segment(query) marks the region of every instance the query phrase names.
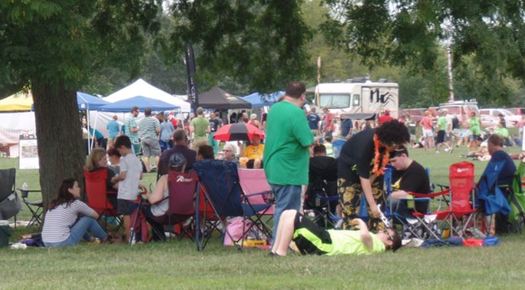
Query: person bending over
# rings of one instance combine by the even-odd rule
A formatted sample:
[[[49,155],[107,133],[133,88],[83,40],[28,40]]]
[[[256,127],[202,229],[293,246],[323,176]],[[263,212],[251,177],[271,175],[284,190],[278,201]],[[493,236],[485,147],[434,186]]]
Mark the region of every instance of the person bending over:
[[[392,229],[387,229],[376,234],[370,233],[365,223],[360,219],[355,219],[352,221],[359,230],[326,230],[320,227],[294,210],[285,210],[281,215],[277,234],[270,254],[281,256],[286,256],[289,246],[293,250],[304,255],[309,254],[326,255],[330,256],[343,254],[366,255],[383,252],[387,249],[391,249],[394,252],[401,247],[401,240],[398,234]]]
[[[90,241],[93,236],[104,242],[108,240],[108,235],[97,222],[99,216],[96,212],[83,202],[79,200],[81,191],[77,181],[72,178],[63,180],[57,198],[51,201],[50,205],[45,217],[42,233],[42,239],[46,247],[59,247],[72,246],[78,244],[82,239]]]
[[[394,147],[408,143],[410,139],[410,135],[406,126],[396,120],[392,120],[374,129],[368,129],[360,132],[354,135],[343,145],[338,161],[338,191],[340,195],[340,204],[342,208],[343,221],[343,229],[351,228],[350,221],[360,216],[360,211],[361,198],[366,198],[369,220],[369,228],[374,231],[384,227],[379,218],[379,212],[378,203],[384,200],[383,195],[382,176],[384,172],[384,168],[388,163],[390,159],[389,154]]]

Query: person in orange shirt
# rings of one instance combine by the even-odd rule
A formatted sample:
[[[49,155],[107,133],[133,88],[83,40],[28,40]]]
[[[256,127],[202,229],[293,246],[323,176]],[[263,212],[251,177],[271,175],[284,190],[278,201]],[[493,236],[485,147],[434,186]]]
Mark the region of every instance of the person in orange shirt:
[[[242,156],[240,160],[241,167],[254,168],[261,168],[261,162],[263,158],[264,146],[261,142],[260,136],[255,134],[251,141],[251,144],[245,147],[243,151]]]

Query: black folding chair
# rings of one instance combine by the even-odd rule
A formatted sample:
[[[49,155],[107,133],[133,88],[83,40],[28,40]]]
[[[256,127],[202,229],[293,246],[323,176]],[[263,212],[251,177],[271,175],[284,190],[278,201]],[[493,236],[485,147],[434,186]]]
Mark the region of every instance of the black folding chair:
[[[32,193],[40,193],[40,198],[42,198],[41,195],[41,190],[21,189],[19,189],[20,192],[24,203],[27,207],[32,215],[30,221],[29,221],[27,226],[34,226],[32,225],[42,226],[43,222],[42,218],[43,212],[43,203],[42,199],[35,201],[30,200],[29,198],[29,194]]]
[[[15,224],[16,226],[16,216],[21,208],[21,204],[15,190],[16,170],[17,169],[13,168],[8,169],[1,169],[0,172],[0,220],[6,220],[14,216]]]

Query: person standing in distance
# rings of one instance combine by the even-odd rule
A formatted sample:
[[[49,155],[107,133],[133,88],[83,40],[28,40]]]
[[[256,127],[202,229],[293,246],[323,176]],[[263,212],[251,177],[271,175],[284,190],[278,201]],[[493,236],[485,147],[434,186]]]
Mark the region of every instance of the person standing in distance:
[[[299,211],[301,206],[301,187],[308,184],[309,153],[309,149],[313,141],[313,137],[302,107],[305,102],[305,93],[306,89],[304,84],[297,81],[289,83],[282,101],[273,105],[267,117],[266,130],[267,134],[265,144],[263,162],[266,175],[274,193],[276,205],[273,219],[274,223],[273,230],[273,240],[275,238],[281,213],[285,210],[292,209]]]

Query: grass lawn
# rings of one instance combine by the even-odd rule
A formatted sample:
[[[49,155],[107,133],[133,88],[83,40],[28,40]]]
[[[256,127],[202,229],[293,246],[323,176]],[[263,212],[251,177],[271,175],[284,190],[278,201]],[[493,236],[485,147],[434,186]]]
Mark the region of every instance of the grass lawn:
[[[185,240],[135,246],[84,244],[73,248],[61,249],[48,249],[36,248],[24,250],[0,249],[0,289],[43,289],[130,288],[134,289],[187,288],[199,289],[206,288],[261,288],[280,289],[284,288],[395,289],[488,289],[520,289],[525,283],[525,270],[519,261],[525,261],[525,235],[510,235],[502,237],[500,246],[488,248],[447,247],[427,249],[402,249],[398,252],[363,257],[345,256],[332,257],[310,256],[305,257],[294,255],[284,258],[268,257],[266,252],[258,250],[239,250],[221,247],[218,239],[212,240],[204,252],[196,252],[193,242]],[[431,170],[431,179],[437,183],[447,183],[448,167],[451,163],[459,161],[461,152],[437,154],[420,150],[412,150],[413,157]],[[32,187],[38,187],[38,171],[27,170],[17,172],[17,187],[25,181]],[[0,159],[0,169],[16,165],[14,160]],[[477,175],[481,173],[486,163],[475,162]],[[154,174],[146,175],[146,185],[154,181]],[[16,235],[30,230],[18,230]],[[28,217],[27,213],[22,213],[21,217]]]

